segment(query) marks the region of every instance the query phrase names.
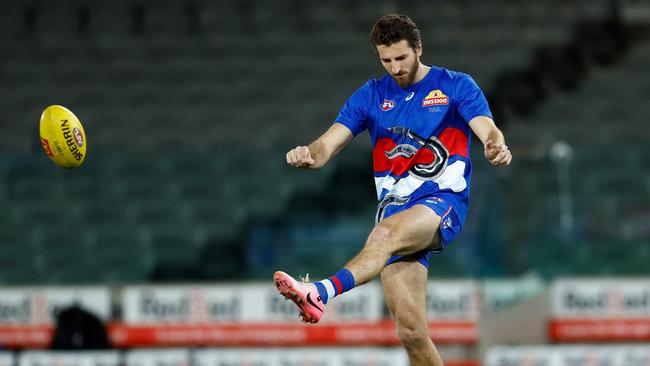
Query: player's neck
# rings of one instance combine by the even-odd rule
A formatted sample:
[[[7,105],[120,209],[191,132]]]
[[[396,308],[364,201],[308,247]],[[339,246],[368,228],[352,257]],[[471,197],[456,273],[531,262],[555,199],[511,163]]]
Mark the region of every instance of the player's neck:
[[[420,63],[416,72],[415,77],[412,82],[411,85],[415,84],[424,79],[427,75],[431,68],[431,67],[422,63]]]

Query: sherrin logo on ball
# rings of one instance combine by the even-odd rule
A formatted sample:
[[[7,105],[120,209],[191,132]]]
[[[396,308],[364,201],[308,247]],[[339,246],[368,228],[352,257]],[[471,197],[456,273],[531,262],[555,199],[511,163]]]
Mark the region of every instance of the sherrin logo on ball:
[[[82,125],[78,118],[68,109],[62,106],[56,105],[50,105],[43,112],[40,119],[40,139],[43,149],[53,162],[61,167],[69,169],[79,167],[85,159],[87,144],[86,136]]]

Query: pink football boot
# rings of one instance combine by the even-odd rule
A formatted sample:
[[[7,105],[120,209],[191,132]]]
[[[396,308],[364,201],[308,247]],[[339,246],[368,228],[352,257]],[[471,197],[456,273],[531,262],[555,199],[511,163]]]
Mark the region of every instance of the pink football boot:
[[[300,308],[300,316],[305,323],[317,323],[321,318],[324,311],[324,305],[314,284],[296,281],[294,278],[282,271],[276,271],[273,277],[275,285],[279,293],[283,295],[287,299],[291,300]]]

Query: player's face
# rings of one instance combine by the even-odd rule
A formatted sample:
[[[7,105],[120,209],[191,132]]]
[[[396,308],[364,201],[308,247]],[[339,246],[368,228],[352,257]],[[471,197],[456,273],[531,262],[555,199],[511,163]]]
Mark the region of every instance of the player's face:
[[[376,46],[382,64],[386,70],[394,79],[400,87],[404,88],[410,85],[414,80],[420,63],[419,58],[421,55],[421,47],[419,46],[414,50],[405,39],[389,46],[381,45]]]

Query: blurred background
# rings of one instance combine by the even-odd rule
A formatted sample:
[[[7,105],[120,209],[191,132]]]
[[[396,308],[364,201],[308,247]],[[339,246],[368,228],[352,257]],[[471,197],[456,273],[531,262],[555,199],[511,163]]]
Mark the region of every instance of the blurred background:
[[[431,257],[429,303],[431,333],[450,365],[568,364],[579,356],[617,366],[650,361],[650,295],[650,131],[645,125],[650,114],[650,1],[577,0],[347,1],[300,1],[116,0],[105,2],[74,0],[1,0],[0,5],[0,101],[4,114],[0,144],[0,301],[0,365],[98,364],[287,365],[406,365],[376,283],[333,310],[330,322],[305,329],[293,318],[293,307],[278,303],[269,279],[276,269],[317,279],[335,272],[360,249],[372,227],[376,205],[369,138],[363,133],[321,171],[305,171],[288,168],[284,154],[292,147],[309,143],[327,129],[350,94],[368,80],[385,74],[367,38],[372,24],[383,14],[394,12],[410,15],[421,30],[424,47],[423,62],[469,73],[483,89],[514,156],[511,167],[496,170],[483,159],[482,145],[474,138],[471,207],[463,233],[444,254]],[[55,166],[40,149],[37,122],[44,107],[53,104],[65,105],[81,119],[88,137],[88,155],[82,168],[67,171]],[[47,352],[55,338],[62,340],[61,348],[111,348],[95,353]],[[106,339],[93,347],[80,329],[91,322]],[[79,311],[68,324],[62,315],[71,308]],[[617,344],[608,348],[589,346],[593,342]],[[263,311],[246,305],[257,301]],[[79,320],[82,312],[95,320]]]

